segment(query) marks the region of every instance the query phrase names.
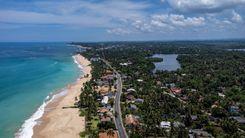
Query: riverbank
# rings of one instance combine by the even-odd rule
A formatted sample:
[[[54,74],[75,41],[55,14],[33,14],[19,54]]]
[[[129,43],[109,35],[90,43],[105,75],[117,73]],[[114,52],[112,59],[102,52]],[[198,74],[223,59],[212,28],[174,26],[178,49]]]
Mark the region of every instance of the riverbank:
[[[33,137],[36,138],[43,138],[47,137],[58,138],[63,138],[72,137],[74,138],[79,137],[79,132],[85,130],[85,118],[79,116],[79,110],[76,108],[67,108],[63,109],[63,107],[73,106],[75,102],[75,97],[79,98],[80,93],[84,83],[90,80],[91,78],[91,71],[90,62],[82,56],[77,54],[74,58],[77,64],[82,68],[84,75],[89,74],[89,77],[82,77],[78,79],[75,83],[67,86],[66,91],[67,93],[63,96],[58,97],[48,103],[45,109],[43,116],[39,119],[38,120],[38,124],[34,126],[34,132]]]

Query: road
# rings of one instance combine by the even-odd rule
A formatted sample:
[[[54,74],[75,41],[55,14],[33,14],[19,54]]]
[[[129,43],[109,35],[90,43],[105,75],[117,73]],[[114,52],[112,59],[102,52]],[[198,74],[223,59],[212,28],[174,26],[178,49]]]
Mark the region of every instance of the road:
[[[102,59],[103,62],[116,73],[117,83],[117,91],[115,95],[114,106],[114,113],[117,114],[114,119],[115,125],[117,129],[119,134],[119,138],[128,138],[128,136],[125,129],[123,125],[122,118],[120,103],[120,99],[122,92],[122,83],[121,76],[107,61]]]

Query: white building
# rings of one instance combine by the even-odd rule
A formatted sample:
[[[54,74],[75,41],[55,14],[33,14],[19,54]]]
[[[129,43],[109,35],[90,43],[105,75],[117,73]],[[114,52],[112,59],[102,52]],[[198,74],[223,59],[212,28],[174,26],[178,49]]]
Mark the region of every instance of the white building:
[[[168,121],[163,121],[160,123],[160,127],[163,128],[169,129],[171,127],[171,123]]]
[[[101,102],[103,104],[107,104],[109,99],[108,96],[104,96]]]

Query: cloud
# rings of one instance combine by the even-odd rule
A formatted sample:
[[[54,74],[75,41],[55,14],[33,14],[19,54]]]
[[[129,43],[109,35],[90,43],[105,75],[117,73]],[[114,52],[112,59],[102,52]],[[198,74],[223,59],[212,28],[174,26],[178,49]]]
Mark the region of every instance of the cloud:
[[[168,2],[172,8],[173,8],[179,11],[184,12],[190,12],[207,13],[211,13],[220,12],[226,9],[229,9],[234,8],[241,5],[245,5],[245,0],[168,0]]]
[[[132,20],[128,20],[124,27],[120,28],[110,29],[111,30],[107,31],[108,33],[119,34],[126,34],[138,33],[157,33],[161,32],[165,33],[167,31],[171,31],[179,29],[188,29],[205,25],[205,18],[203,17],[185,17],[184,15],[172,14],[156,14],[146,18],[144,19],[146,20],[138,20],[140,19]],[[127,23],[130,22],[132,23]],[[131,31],[126,31],[129,30]]]
[[[135,19],[139,19],[144,18],[145,14],[144,9],[146,9],[151,5],[144,2],[117,1],[102,1],[98,2],[84,1],[70,0],[72,1],[40,1],[36,2],[36,1],[25,4],[24,9],[20,3],[16,8],[4,9],[0,10],[0,22],[9,23],[32,24],[52,24],[71,25],[75,25],[87,27],[91,26],[92,27],[111,27],[119,23],[123,20]]]
[[[152,18],[151,22],[153,26],[154,25],[155,25],[159,27],[174,26],[179,27],[179,26],[181,27],[194,26],[192,27],[204,25],[205,23],[205,18],[201,17],[185,17],[184,15],[172,14],[161,14],[159,15],[153,15]]]
[[[232,13],[233,16],[231,20],[234,22],[239,23],[243,21],[242,17],[239,15],[241,14],[239,14],[233,10]]]
[[[164,0],[160,0],[161,3],[164,3],[166,1]]]
[[[110,34],[123,35],[129,34],[132,32],[126,29],[118,28],[112,28],[114,29],[109,29],[106,31]]]
[[[152,30],[151,25],[141,20],[135,20],[132,24],[132,26],[136,28],[138,30],[142,32],[151,32]]]

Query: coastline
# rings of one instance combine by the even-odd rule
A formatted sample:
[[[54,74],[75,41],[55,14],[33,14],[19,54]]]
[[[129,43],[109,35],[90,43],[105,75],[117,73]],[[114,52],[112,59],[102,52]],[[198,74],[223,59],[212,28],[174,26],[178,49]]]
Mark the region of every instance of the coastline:
[[[83,72],[83,76],[89,73],[89,77],[81,77],[77,79],[77,81],[69,85],[57,94],[52,96],[52,98],[39,107],[37,111],[27,120],[25,122],[22,127],[25,127],[15,137],[28,137],[41,138],[52,137],[56,138],[79,137],[79,133],[85,129],[85,117],[80,117],[78,108],[67,108],[63,109],[62,107],[74,106],[75,101],[75,97],[79,98],[81,91],[80,91],[83,86],[83,84],[91,79],[91,70],[90,63],[87,59],[80,55],[73,56],[75,62]],[[24,126],[29,122],[33,122],[28,126]],[[44,112],[38,113],[39,110]],[[31,132],[25,132],[33,130]]]

